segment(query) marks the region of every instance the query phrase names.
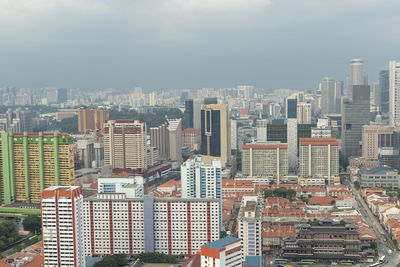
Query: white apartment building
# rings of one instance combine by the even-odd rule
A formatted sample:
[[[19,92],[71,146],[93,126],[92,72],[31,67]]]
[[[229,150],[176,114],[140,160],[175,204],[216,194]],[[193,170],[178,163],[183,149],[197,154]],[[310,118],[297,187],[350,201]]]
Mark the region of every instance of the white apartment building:
[[[49,267],[65,267],[69,266],[80,267],[85,267],[83,216],[83,196],[81,188],[77,186],[52,186],[42,191],[41,209],[42,221],[42,236],[43,244],[44,266]]]
[[[336,138],[300,138],[300,177],[308,177],[323,178],[331,180],[335,177],[339,175],[339,144]]]
[[[392,61],[390,61],[389,66],[389,110],[390,124],[393,126],[400,126],[400,62]]]
[[[127,198],[135,198],[144,196],[144,181],[143,177],[137,176],[139,177],[104,177],[98,178],[98,193],[125,193]]]
[[[297,118],[298,124],[311,124],[312,114],[312,109],[311,104],[304,102],[302,102],[297,104]]]
[[[242,243],[243,249],[243,261],[246,256],[262,256],[262,205],[257,196],[243,196],[238,218],[238,236]]]
[[[243,260],[241,240],[237,238],[233,237],[226,237],[219,240],[206,244],[201,247],[201,252],[199,253],[201,257],[201,267],[235,267],[242,266]]]
[[[222,181],[221,170],[221,161],[217,160],[213,160],[210,165],[203,162],[201,157],[195,157],[189,159],[181,165],[181,174],[182,194],[182,198],[216,198],[221,199],[221,185]]]
[[[86,256],[94,256],[120,253],[130,255],[146,252],[156,252],[173,255],[192,255],[200,251],[202,245],[219,239],[220,228],[219,224],[220,202],[216,199],[188,199],[166,198],[158,199],[148,195],[143,198],[126,198],[125,194],[100,194],[84,199],[84,210],[85,252]]]

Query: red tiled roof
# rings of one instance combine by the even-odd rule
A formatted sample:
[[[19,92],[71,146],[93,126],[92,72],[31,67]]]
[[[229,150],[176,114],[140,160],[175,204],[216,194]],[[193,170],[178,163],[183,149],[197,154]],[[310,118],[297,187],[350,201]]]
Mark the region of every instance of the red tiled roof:
[[[334,200],[335,199],[329,196],[324,196],[326,197],[313,197],[309,198],[309,204],[312,205],[316,205],[327,206],[331,205],[332,200]]]

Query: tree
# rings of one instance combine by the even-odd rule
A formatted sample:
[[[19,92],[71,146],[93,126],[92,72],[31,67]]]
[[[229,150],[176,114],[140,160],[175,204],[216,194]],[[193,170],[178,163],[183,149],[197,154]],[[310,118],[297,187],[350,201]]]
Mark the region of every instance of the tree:
[[[377,243],[375,241],[371,241],[373,242],[370,242],[370,245],[371,249],[376,249],[377,247]]]
[[[353,183],[355,188],[358,190],[360,189],[360,183],[357,181],[356,181]]]
[[[39,216],[33,215],[27,215],[29,216],[25,217],[22,223],[24,227],[24,230],[27,230],[33,232],[37,232],[41,231],[41,220]]]
[[[100,261],[94,264],[94,267],[122,267],[126,266],[128,262],[127,261],[126,256],[123,254],[117,254],[113,255],[110,255],[106,256]]]
[[[225,231],[221,231],[220,234],[220,239],[227,237],[227,232]]]
[[[349,164],[348,158],[344,156],[342,152],[340,150],[339,155],[339,164],[341,168],[341,169],[345,171],[347,168]]]
[[[335,203],[335,200],[333,200],[329,203],[332,205],[335,205],[336,201]]]
[[[140,253],[134,258],[136,259],[140,259],[142,262],[147,263],[166,263],[177,264],[178,262],[177,258],[173,256],[160,253]]]

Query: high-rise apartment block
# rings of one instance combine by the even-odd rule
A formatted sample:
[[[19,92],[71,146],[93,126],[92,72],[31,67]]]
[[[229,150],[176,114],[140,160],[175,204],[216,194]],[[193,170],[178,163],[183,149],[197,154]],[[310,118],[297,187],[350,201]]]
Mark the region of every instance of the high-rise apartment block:
[[[296,171],[298,167],[298,126],[297,119],[287,119],[287,134],[288,154],[288,160],[289,170],[292,171]],[[311,134],[311,129],[310,132]]]
[[[297,118],[298,124],[311,124],[312,120],[312,109],[311,104],[303,102],[297,104]]]
[[[203,163],[201,157],[195,157],[189,159],[181,165],[182,198],[214,198],[221,199],[221,186],[222,182],[221,169],[221,162],[217,160],[213,160],[210,164]]]
[[[353,95],[352,100],[344,100],[342,107],[342,150],[345,157],[356,156],[361,156],[361,149],[360,144],[362,137],[362,126],[369,124],[370,118],[370,86],[366,85],[354,85],[352,91]]]
[[[279,176],[283,176],[288,174],[288,145],[277,142],[269,142],[267,143],[257,143],[247,144],[242,147],[242,171],[243,175],[252,177],[257,176],[276,176],[279,181]]]
[[[147,139],[146,124],[144,121],[132,120],[109,120],[104,125],[104,143],[105,163],[117,169],[146,169],[152,165],[150,160],[148,158],[148,153],[150,149],[147,144]]]
[[[219,239],[220,227],[219,223],[220,207],[220,201],[216,199],[184,199],[166,198],[158,199],[148,195],[143,198],[126,198],[124,194],[113,193],[115,194],[100,194],[84,199],[84,221],[85,243],[85,255],[90,256],[109,254],[119,254],[134,255],[144,252],[156,252],[173,255],[182,255],[195,254],[200,251],[202,245]]]
[[[150,146],[155,148],[159,151],[158,155],[160,159],[176,161],[179,163],[182,163],[182,129],[181,119],[168,119],[166,123],[158,127],[154,127],[150,129]]]
[[[201,139],[201,129],[191,128],[187,128],[182,131],[182,146],[184,147],[188,147],[191,151],[198,150],[200,149]]]
[[[243,197],[238,217],[238,238],[241,239],[242,244],[243,248],[243,261],[246,256],[261,256],[262,254],[262,205],[257,196],[243,196]]]
[[[101,109],[83,108],[79,108],[78,111],[78,130],[79,132],[84,133],[92,131],[101,131],[101,133],[104,129],[104,124],[109,118],[110,110],[108,109]]]
[[[261,119],[263,120],[258,120],[256,121],[257,139],[258,142],[266,142],[267,140],[267,129],[268,121],[265,119]],[[232,129],[231,130],[232,132]]]
[[[17,108],[14,112],[11,108],[6,111],[5,117],[0,119],[0,128],[2,131],[13,132],[32,132],[32,112],[27,108],[25,109]]]
[[[399,126],[400,124],[400,62],[392,61],[390,61],[389,68],[389,114],[390,124],[393,126]]]
[[[300,175],[303,177],[311,177],[324,178],[330,181],[335,177],[339,175],[339,142],[334,138],[300,138]]]
[[[28,133],[1,133],[1,138],[0,149],[1,155],[0,160],[1,204],[9,204],[15,201],[29,203],[40,203],[41,192],[46,188],[52,186],[69,186],[74,185],[74,147],[73,138],[67,134],[55,133]]]
[[[199,253],[201,257],[201,267],[235,267],[242,266],[243,259],[242,252],[242,247],[240,239],[233,237],[226,237],[219,240],[206,244],[201,247],[201,252]]]
[[[41,197],[42,234],[44,266],[55,266],[65,267],[70,266],[85,267],[85,253],[83,211],[83,194],[81,188],[76,186],[53,186],[43,190]]]
[[[230,122],[228,118],[229,114],[228,105],[224,104],[211,104],[207,105],[203,104],[201,107],[201,152],[203,160],[204,161],[209,163],[213,160],[220,160],[223,168],[225,167],[231,157],[231,143]]]

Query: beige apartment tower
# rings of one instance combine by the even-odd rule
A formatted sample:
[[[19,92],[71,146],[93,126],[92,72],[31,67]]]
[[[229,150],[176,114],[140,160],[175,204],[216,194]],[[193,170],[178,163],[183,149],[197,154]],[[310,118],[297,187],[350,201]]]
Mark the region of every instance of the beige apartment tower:
[[[103,132],[104,128],[104,124],[109,118],[110,110],[108,109],[99,109],[83,108],[79,108],[78,111],[78,131],[82,133],[85,133],[91,131],[99,131]]]
[[[225,168],[231,157],[231,143],[230,122],[228,118],[229,115],[228,104],[203,104],[201,107],[201,152],[203,160],[206,164],[210,164],[214,160],[220,160],[223,168]]]
[[[393,147],[393,136],[394,132],[400,132],[400,127],[398,126],[392,127],[394,126],[386,126],[381,123],[377,123],[370,125],[364,125],[362,128],[362,157],[369,159],[378,159],[379,149],[381,147]]]
[[[131,120],[112,120],[104,123],[104,145],[105,163],[112,166],[112,168],[121,169],[147,169],[149,165],[147,153],[148,153],[146,125],[145,121]]]

